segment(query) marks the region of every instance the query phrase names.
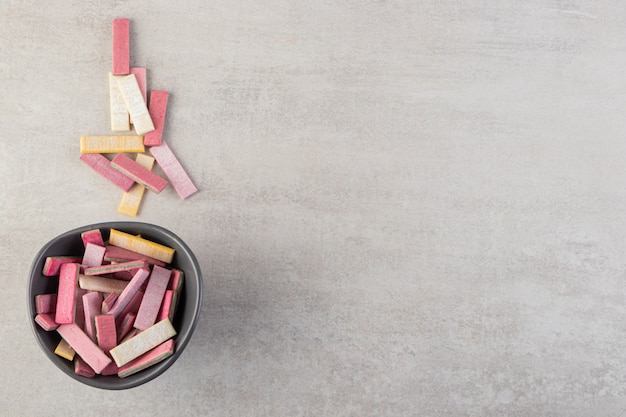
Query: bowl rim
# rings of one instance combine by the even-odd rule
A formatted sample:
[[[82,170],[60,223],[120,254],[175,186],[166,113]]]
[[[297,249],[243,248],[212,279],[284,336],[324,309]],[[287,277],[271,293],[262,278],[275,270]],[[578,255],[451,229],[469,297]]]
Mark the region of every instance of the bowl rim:
[[[203,301],[203,278],[198,260],[193,252],[185,242],[173,232],[161,226],[152,223],[133,221],[110,221],[89,224],[71,229],[52,238],[44,244],[34,257],[29,270],[27,294],[27,305],[28,317],[33,334],[41,349],[54,365],[74,380],[86,385],[107,390],[121,390],[133,388],[144,384],[154,379],[169,369],[182,353],[192,337],[199,320]],[[47,348],[41,336],[43,331],[34,320],[35,315],[32,288],[35,277],[41,275],[41,271],[36,271],[37,266],[44,255],[58,240],[79,234],[85,231],[95,229],[110,229],[112,228],[122,230],[136,228],[154,230],[156,234],[161,234],[174,241],[180,246],[185,256],[189,258],[198,289],[193,300],[185,293],[187,303],[194,303],[194,311],[189,324],[184,333],[178,332],[175,339],[176,349],[172,355],[161,362],[125,378],[99,380],[97,376],[93,378],[88,378],[77,375],[70,371],[67,366],[63,366],[59,356]],[[186,270],[185,278],[190,275]],[[183,286],[185,292],[188,285]]]

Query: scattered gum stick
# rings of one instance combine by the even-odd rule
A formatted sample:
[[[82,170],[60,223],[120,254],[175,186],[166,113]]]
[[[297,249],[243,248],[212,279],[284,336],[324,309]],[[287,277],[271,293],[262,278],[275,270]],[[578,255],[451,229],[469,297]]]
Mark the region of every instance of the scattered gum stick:
[[[74,360],[75,354],[76,352],[71,347],[64,339],[61,339],[54,352],[55,354],[64,358],[70,361]]]
[[[168,317],[173,322],[173,316],[171,306],[172,308],[172,304],[174,292],[173,290],[166,290],[158,313],[155,321],[158,322]]]
[[[119,328],[119,332],[118,339],[121,340],[125,338],[133,328],[134,323],[136,318],[136,314],[132,312],[128,312],[124,317]]]
[[[107,245],[104,259],[108,261],[116,261],[123,262],[133,260],[143,260],[152,265],[166,266],[165,262],[159,260],[143,254],[117,246],[111,245]]]
[[[47,257],[42,272],[44,276],[54,276],[59,275],[60,268],[62,264],[67,263],[80,263],[82,259],[81,257],[63,256],[53,256],[51,257]]]
[[[115,18],[112,23],[112,70],[113,74],[120,75],[130,74],[130,21],[126,18]]]
[[[156,90],[152,90],[150,94],[149,103],[149,107],[148,109],[154,125],[154,130],[145,134],[144,139],[144,146],[156,146],[161,145],[167,106],[168,97],[169,93],[166,91]]]
[[[132,120],[135,131],[139,136],[154,130],[155,128],[146,104],[134,74],[130,74],[116,79],[128,111]]]
[[[68,324],[74,322],[76,311],[76,299],[75,301],[79,270],[79,263],[66,263],[61,266],[59,280],[57,298],[57,302],[54,322],[61,324]]]
[[[57,300],[57,296],[56,292],[51,294],[41,294],[35,296],[35,310],[37,314],[48,313],[55,313]]]
[[[95,317],[101,313],[102,295],[101,293],[96,291],[86,293],[82,298],[84,314],[84,329],[86,334],[94,341],[96,340]]]
[[[136,80],[140,91],[144,101],[146,103],[148,102],[147,97],[147,82],[146,67],[130,67],[130,73],[135,75]]]
[[[195,193],[198,190],[184,169],[169,147],[166,142],[162,142],[161,145],[148,148],[151,155],[155,157],[156,161],[168,178],[181,199],[185,199]]]
[[[176,331],[168,318],[160,322],[155,324],[128,340],[111,349],[110,353],[117,365],[120,367],[135,359],[176,335]]]
[[[124,262],[113,264],[103,265],[86,268],[84,272],[85,275],[100,275],[123,271],[131,270],[136,269],[143,268],[147,267],[147,262],[140,260],[138,261],[132,261]]]
[[[126,377],[147,368],[165,359],[174,353],[175,344],[173,339],[170,339],[161,344],[142,355],[119,368],[118,376],[122,378]]]
[[[115,322],[115,318],[111,315],[104,314],[106,315],[97,315],[94,319],[97,337],[97,341],[98,345],[105,353],[109,351],[117,345],[117,332]]]
[[[62,324],[57,329],[57,331],[68,343],[85,361],[98,375],[111,361],[111,360],[89,337],[82,329],[75,324]]]
[[[110,119],[111,131],[115,132],[130,131],[130,116],[126,107],[123,96],[118,83],[117,78],[121,76],[112,75],[114,74],[109,72],[109,89],[110,111]]]
[[[90,378],[95,378],[95,371],[79,356],[75,356],[74,361],[74,370],[75,374],[85,377]]]
[[[79,284],[80,288],[87,290],[105,293],[112,293],[120,295],[129,283],[129,281],[120,280],[111,278],[96,276],[92,276],[80,274],[79,277]],[[102,300],[100,306],[100,312],[101,310]]]
[[[52,313],[40,313],[35,316],[35,322],[41,326],[45,331],[52,331],[57,329],[59,325],[55,320],[55,315]]]
[[[125,175],[112,167],[109,159],[103,155],[98,153],[85,153],[80,156],[80,160],[84,162],[97,173],[104,178],[108,180],[126,192],[131,189],[135,183],[133,179]]]
[[[119,153],[126,152],[130,153],[139,152],[144,152],[145,148],[143,144],[143,136],[133,135],[128,135],[114,136],[111,135],[107,136],[81,136],[80,141],[80,154],[91,153]]]
[[[158,194],[167,186],[167,180],[161,177],[130,158],[122,153],[120,153],[115,156],[111,162],[111,166],[130,178],[154,192]]]
[[[116,318],[120,315],[136,294],[143,283],[147,278],[149,274],[149,270],[145,269],[140,269],[131,280],[126,287],[122,292],[113,306],[111,310],[108,314],[112,314]]]
[[[155,324],[163,299],[166,289],[170,279],[171,271],[162,267],[154,266],[151,274],[140,306],[135,320],[134,327],[140,330],[145,330]]]
[[[105,247],[97,245],[92,243],[88,243],[85,248],[85,250],[81,264],[87,267],[92,267],[101,266],[104,258],[104,254],[106,250]]]
[[[119,294],[115,293],[112,292],[105,297],[103,301],[101,310],[102,314],[107,314],[110,310],[116,301],[119,296]]]
[[[130,190],[124,193],[118,207],[118,212],[130,216],[136,216],[138,212],[144,194],[145,188],[142,184],[134,184]],[[154,164],[154,158],[145,154],[138,153],[135,160],[138,164],[151,171]]]
[[[86,246],[88,242],[89,243],[93,243],[100,246],[105,246],[102,236],[101,231],[98,229],[95,229],[87,231],[81,233],[81,238],[83,242],[84,246]]]
[[[176,249],[171,248],[143,238],[119,231],[115,229],[110,229],[109,244],[116,246],[151,257],[166,263],[171,263]]]

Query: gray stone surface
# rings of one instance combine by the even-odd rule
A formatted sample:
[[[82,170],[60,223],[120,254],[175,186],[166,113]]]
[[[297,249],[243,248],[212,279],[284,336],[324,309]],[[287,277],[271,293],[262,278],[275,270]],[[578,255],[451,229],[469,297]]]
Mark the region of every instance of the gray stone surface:
[[[0,4],[0,236],[1,310],[0,415],[64,416],[286,416],[626,416],[625,260],[626,238],[626,9],[621,1],[286,1],[65,1],[3,0]],[[148,67],[149,88],[171,91],[166,138],[202,191],[182,202],[171,189],[148,195],[137,219],[166,226],[186,240],[200,258],[206,289],[202,318],[192,342],[177,363],[154,382],[126,392],[106,392],[82,386],[57,371],[34,343],[26,312],[26,278],[32,257],[47,240],[70,228],[94,222],[127,219],[115,211],[121,194],[78,161],[78,136],[109,133],[107,76],[110,66],[110,20],[115,17],[132,18],[132,65]]]

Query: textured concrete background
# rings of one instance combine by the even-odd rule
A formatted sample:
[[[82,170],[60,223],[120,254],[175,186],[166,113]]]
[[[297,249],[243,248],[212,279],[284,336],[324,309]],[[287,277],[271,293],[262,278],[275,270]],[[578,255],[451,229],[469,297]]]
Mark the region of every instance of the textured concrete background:
[[[67,1],[3,0],[0,4],[0,235],[1,239],[0,414],[10,416],[170,416],[174,414],[216,416],[626,416],[626,139],[626,7],[618,0],[593,2],[568,0],[386,1]],[[166,138],[202,191],[182,202],[171,188],[146,198],[138,220],[160,224],[185,239],[200,258],[206,289],[202,318],[192,341],[178,362],[156,381],[126,392],[107,392],[80,385],[57,371],[35,344],[25,312],[26,280],[31,260],[41,245],[67,229],[95,222],[127,218],[116,213],[120,193],[78,161],[78,136],[109,133],[107,75],[110,65],[110,22],[113,17],[131,17],[132,65],[148,67],[149,87],[171,91]]]

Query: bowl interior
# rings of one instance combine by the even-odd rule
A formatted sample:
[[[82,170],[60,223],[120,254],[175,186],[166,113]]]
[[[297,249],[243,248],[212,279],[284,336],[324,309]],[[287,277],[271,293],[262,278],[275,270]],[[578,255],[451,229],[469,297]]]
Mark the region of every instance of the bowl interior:
[[[28,304],[32,327],[35,336],[43,351],[58,368],[74,379],[88,385],[104,389],[127,389],[146,383],[164,372],[176,361],[189,341],[197,323],[202,303],[202,277],[199,265],[193,253],[185,243],[173,233],[159,226],[137,222],[109,222],[84,226],[67,232],[55,238],[44,246],[35,257],[31,269],[29,281]],[[175,254],[172,262],[169,266],[184,271],[184,281],[173,323],[177,333],[175,337],[175,350],[173,355],[161,362],[137,373],[121,379],[117,375],[108,376],[96,375],[94,379],[75,375],[72,362],[53,353],[61,338],[56,331],[47,332],[34,322],[35,313],[35,295],[57,292],[58,277],[48,277],[41,274],[47,256],[82,255],[84,249],[80,233],[95,228],[100,229],[104,240],[108,240],[109,232],[111,228],[142,237],[175,249]]]

